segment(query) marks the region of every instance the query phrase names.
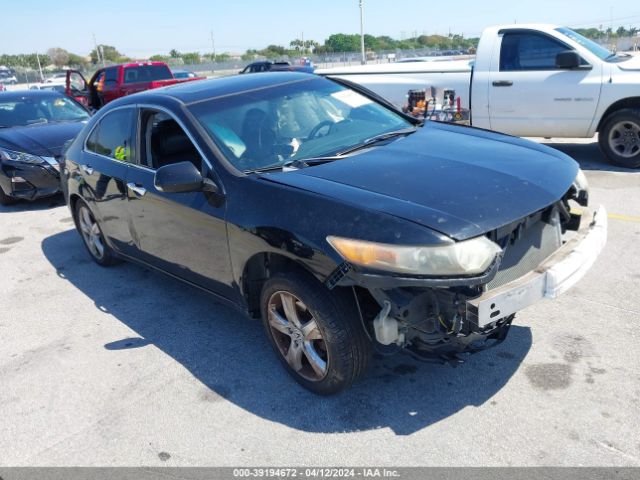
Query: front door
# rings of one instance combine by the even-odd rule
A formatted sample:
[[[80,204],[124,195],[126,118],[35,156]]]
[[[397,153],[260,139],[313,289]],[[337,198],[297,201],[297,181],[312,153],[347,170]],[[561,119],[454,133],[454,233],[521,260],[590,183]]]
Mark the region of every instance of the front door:
[[[494,58],[489,79],[489,112],[491,129],[519,136],[566,137],[585,137],[592,123],[599,98],[602,74],[600,64],[592,66],[585,62],[579,69],[569,70],[556,68],[556,55],[571,48],[556,39],[540,32],[520,31],[504,32],[501,42],[499,59]]]
[[[74,99],[83,105],[89,108],[89,91],[87,83],[83,75],[78,70],[67,70],[66,75],[65,91],[66,95]]]
[[[127,179],[128,203],[132,230],[138,249],[136,256],[140,259],[170,273],[228,298],[234,298],[235,292],[227,241],[224,204],[213,200],[209,193],[200,192],[180,193],[164,193],[155,188],[154,182],[155,170],[161,166],[184,161],[191,161],[205,177],[209,174],[210,168],[197,148],[179,124],[167,113],[147,109],[140,112],[139,142],[141,155],[139,164],[130,168]]]

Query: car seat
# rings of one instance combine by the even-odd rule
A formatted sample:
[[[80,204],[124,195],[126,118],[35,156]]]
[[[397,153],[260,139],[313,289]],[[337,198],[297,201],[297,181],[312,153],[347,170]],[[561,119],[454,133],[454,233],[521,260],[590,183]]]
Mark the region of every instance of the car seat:
[[[151,149],[153,165],[156,169],[166,165],[187,161],[193,163],[199,171],[202,171],[202,160],[200,155],[193,143],[180,126],[172,119],[159,122],[153,129],[151,135]]]
[[[246,150],[243,157],[254,161],[253,167],[257,168],[262,165],[266,165],[272,154],[276,136],[274,130],[270,128],[268,116],[263,110],[255,108],[248,110],[243,121],[240,136],[246,146]]]
[[[29,102],[23,102],[21,103],[17,103],[13,111],[14,118],[14,123],[17,125],[26,125],[35,121],[40,117],[38,110],[34,104]]]

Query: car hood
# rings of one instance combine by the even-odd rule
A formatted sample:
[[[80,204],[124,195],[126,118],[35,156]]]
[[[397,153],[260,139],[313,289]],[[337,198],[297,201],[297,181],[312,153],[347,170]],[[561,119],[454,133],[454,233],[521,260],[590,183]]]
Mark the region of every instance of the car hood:
[[[0,129],[0,147],[4,147],[8,149],[24,152],[40,156],[49,156],[53,157],[60,154],[65,143],[69,140],[75,138],[85,125],[85,121],[73,122],[51,123]]]
[[[578,171],[577,163],[561,152],[526,140],[473,128],[428,122],[418,132],[383,146],[377,146],[340,160],[294,171],[262,174],[263,179],[339,199],[345,202],[396,216],[441,232],[457,240],[462,240],[480,235],[529,215],[558,201],[570,187]]]
[[[620,69],[626,71],[640,71],[640,57],[638,56],[634,56],[620,63],[616,64],[619,68]]]

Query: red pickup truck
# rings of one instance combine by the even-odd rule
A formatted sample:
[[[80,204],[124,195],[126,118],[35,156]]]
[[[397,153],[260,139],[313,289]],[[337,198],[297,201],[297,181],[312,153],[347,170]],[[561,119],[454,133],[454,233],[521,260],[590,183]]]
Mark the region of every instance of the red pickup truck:
[[[111,66],[100,69],[87,82],[80,72],[76,70],[68,70],[66,78],[66,94],[72,97],[89,108],[98,109],[111,101],[121,97],[146,90],[170,85],[187,81],[192,81],[204,79],[204,77],[199,77],[180,79],[176,79],[165,62],[138,62]]]

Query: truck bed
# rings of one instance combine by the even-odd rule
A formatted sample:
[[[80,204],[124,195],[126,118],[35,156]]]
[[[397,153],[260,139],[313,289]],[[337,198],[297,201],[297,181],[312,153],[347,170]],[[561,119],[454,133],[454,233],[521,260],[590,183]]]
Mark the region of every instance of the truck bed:
[[[342,78],[365,86],[388,100],[400,108],[407,102],[407,92],[412,89],[424,89],[432,86],[437,87],[438,93],[446,89],[456,90],[456,95],[461,97],[463,105],[467,108],[469,107],[469,92],[473,59],[423,62],[394,63],[338,67],[327,69],[318,69],[315,73],[325,76]]]

